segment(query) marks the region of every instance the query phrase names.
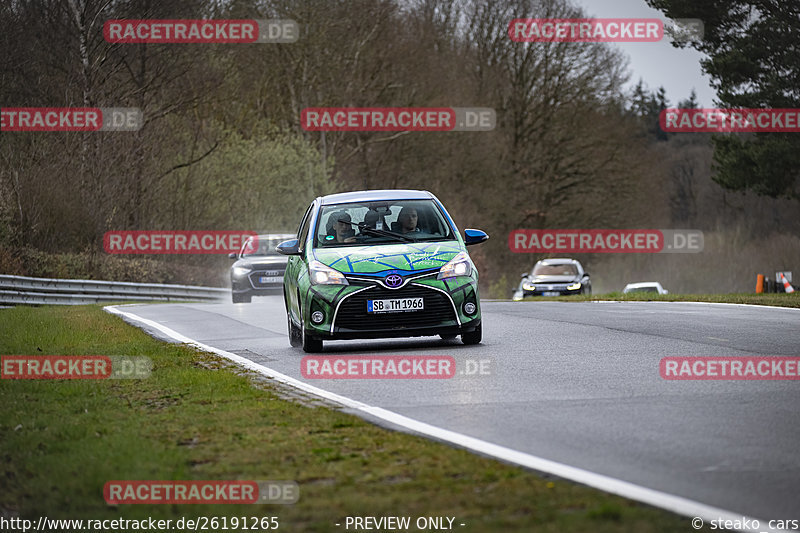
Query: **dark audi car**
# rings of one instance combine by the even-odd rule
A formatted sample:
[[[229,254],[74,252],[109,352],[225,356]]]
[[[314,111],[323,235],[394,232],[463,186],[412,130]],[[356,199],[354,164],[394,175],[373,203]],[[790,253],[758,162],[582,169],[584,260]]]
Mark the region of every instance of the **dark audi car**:
[[[541,296],[558,296],[578,294],[591,294],[591,282],[589,274],[584,270],[580,262],[576,260],[563,258],[555,258],[538,261],[530,273],[523,274],[520,284],[513,297],[516,302],[526,297]]]
[[[230,271],[233,303],[249,303],[252,296],[256,296],[282,293],[283,277],[286,269],[287,257],[278,253],[275,249],[279,243],[295,236],[291,234],[265,234],[249,238],[243,245],[239,253],[231,253],[229,257],[236,260],[231,267]]]

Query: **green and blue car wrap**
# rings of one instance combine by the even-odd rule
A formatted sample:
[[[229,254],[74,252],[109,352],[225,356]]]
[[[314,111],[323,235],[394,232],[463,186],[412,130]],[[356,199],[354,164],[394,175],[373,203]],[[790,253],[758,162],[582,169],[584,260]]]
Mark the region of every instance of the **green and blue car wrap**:
[[[466,244],[448,213],[435,197],[428,192],[451,227],[453,239],[440,241],[405,242],[314,248],[314,241],[320,208],[326,197],[317,199],[311,207],[310,229],[298,253],[290,257],[284,280],[284,296],[291,327],[304,328],[303,335],[319,340],[436,335],[451,336],[480,331],[481,318],[477,271],[466,252]],[[367,314],[365,298],[401,298],[424,295],[426,312],[392,313],[392,317]],[[312,283],[308,265],[314,260],[343,274],[348,285]],[[467,274],[440,279],[440,269],[460,254],[470,263]],[[318,310],[325,318],[316,324],[309,317]],[[359,301],[347,307],[349,315],[344,319],[342,306],[349,301]],[[386,284],[389,276],[395,287]],[[403,198],[402,191],[397,191],[399,200]]]

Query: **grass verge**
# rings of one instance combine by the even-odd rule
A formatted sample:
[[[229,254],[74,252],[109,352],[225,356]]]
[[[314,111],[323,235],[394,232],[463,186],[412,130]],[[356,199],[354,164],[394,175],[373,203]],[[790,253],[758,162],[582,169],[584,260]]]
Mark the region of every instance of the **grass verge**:
[[[146,356],[153,360],[153,372],[148,379],[90,381],[0,380],[0,438],[3,463],[0,479],[0,512],[5,516],[89,519],[278,516],[281,531],[344,531],[334,525],[348,516],[412,516],[455,516],[454,528],[465,531],[622,532],[686,532],[688,519],[572,483],[550,480],[535,473],[412,435],[386,430],[334,409],[285,400],[273,383],[258,381],[223,359],[185,347],[159,342],[95,306],[16,308],[0,310],[0,355],[113,355]],[[300,485],[300,499],[295,505],[107,505],[102,496],[106,480],[134,480],[294,480]]]
[[[527,298],[523,301],[563,301],[567,302],[600,301],[657,301],[680,302],[699,302],[744,304],[800,308],[800,292],[790,293],[765,293],[761,294],[749,293],[715,294],[669,294],[661,295],[649,293],[639,293],[625,294],[618,292],[603,294]]]

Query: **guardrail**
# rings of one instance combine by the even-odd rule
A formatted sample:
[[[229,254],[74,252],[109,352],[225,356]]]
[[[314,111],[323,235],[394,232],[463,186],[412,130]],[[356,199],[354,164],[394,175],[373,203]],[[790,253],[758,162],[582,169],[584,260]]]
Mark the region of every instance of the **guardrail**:
[[[126,301],[220,300],[230,294],[230,289],[197,286],[84,280],[37,278],[7,275],[0,275],[0,305],[72,305]]]

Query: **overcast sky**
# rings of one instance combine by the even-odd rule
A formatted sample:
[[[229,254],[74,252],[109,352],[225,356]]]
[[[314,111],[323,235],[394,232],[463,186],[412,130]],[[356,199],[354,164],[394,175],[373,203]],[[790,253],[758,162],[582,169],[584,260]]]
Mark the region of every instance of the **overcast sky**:
[[[679,49],[673,47],[668,40],[656,43],[610,43],[618,47],[630,58],[629,68],[631,72],[630,87],[634,86],[640,77],[651,91],[661,86],[665,88],[670,105],[675,107],[679,101],[688,98],[692,89],[695,88],[700,107],[714,107],[715,93],[711,87],[709,78],[701,72],[700,60],[704,55],[691,48]],[[583,7],[589,17],[608,18],[664,18],[661,12],[651,8],[642,0],[572,0],[577,4]]]

